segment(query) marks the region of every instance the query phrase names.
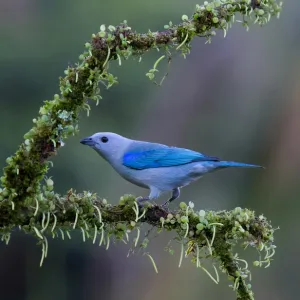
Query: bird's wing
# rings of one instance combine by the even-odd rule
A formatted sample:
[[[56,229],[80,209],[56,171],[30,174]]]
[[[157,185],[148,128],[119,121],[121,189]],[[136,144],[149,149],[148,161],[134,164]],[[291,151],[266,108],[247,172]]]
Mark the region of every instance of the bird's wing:
[[[176,166],[182,165],[194,162],[203,161],[219,161],[219,159],[215,157],[207,156],[203,154],[190,150],[181,148],[172,147],[168,147],[160,148],[155,149],[143,150],[138,151],[134,150],[127,152],[123,157],[123,165],[124,165],[130,168],[139,170],[151,168],[167,167]]]

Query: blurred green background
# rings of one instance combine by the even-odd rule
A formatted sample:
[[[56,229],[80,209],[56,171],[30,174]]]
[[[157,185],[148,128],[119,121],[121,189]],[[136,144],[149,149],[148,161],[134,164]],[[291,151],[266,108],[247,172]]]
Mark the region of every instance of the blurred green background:
[[[69,139],[53,160],[54,168],[49,172],[54,179],[57,192],[63,193],[72,187],[77,190],[92,190],[115,204],[122,194],[146,195],[147,191],[134,186],[121,178],[95,152],[79,143],[81,138],[99,131],[113,131],[131,138],[159,142],[193,149],[226,159],[265,165],[267,170],[233,169],[212,174],[182,190],[181,200],[195,202],[197,209],[231,209],[237,206],[247,207],[267,216],[275,227],[280,227],[275,236],[278,247],[274,261],[269,269],[253,269],[253,286],[257,299],[297,299],[299,284],[299,211],[300,139],[299,135],[300,117],[300,42],[299,19],[300,1],[292,0],[284,2],[284,9],[279,20],[274,19],[264,28],[252,24],[248,33],[237,22],[224,40],[222,32],[218,32],[211,45],[204,45],[205,39],[194,40],[191,54],[185,60],[177,54],[173,57],[170,72],[162,87],[155,86],[144,75],[162,53],[153,52],[144,56],[142,62],[131,60],[119,67],[115,62],[110,67],[121,83],[110,90],[102,90],[103,99],[98,107],[93,106],[89,119],[82,113],[80,124],[80,134]],[[23,134],[29,130],[43,100],[50,99],[58,92],[58,79],[67,65],[76,62],[91,34],[99,31],[100,24],[115,25],[126,19],[131,27],[140,32],[160,30],[169,21],[179,23],[182,14],[191,15],[197,2],[172,0],[83,1],[75,0],[2,0],[0,4],[0,123],[1,133],[0,166],[4,167],[6,157],[12,154],[23,139]],[[59,299],[63,300],[100,299],[110,300],[123,299],[139,300],[162,299],[234,299],[234,294],[229,288],[226,276],[222,275],[220,285],[216,286],[205,274],[185,259],[182,268],[178,270],[179,248],[174,242],[175,253],[172,257],[164,249],[170,238],[166,233],[152,239],[149,249],[159,268],[159,274],[155,273],[148,258],[138,253],[127,258],[130,245],[112,245],[108,251],[90,243],[83,243],[79,233],[73,234],[72,241],[50,240],[49,253],[43,267],[39,268],[41,251],[33,237],[15,232],[8,247],[0,243],[0,299],[9,300]],[[242,257],[254,260],[255,250],[240,253]],[[167,66],[161,63],[159,76],[164,75]]]

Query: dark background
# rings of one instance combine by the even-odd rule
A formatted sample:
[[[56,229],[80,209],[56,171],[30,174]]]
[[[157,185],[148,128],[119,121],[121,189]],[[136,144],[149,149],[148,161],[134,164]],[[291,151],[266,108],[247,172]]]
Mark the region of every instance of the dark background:
[[[265,165],[267,170],[239,169],[226,170],[210,175],[182,190],[181,200],[195,202],[197,209],[231,209],[237,206],[247,207],[267,216],[275,227],[280,227],[275,236],[278,248],[271,268],[259,269],[253,267],[253,286],[257,299],[296,299],[299,286],[299,211],[300,139],[299,134],[300,118],[300,77],[299,0],[286,1],[280,20],[274,19],[264,28],[252,24],[248,33],[239,23],[235,24],[224,40],[222,32],[218,32],[211,45],[204,45],[205,39],[194,40],[191,54],[185,60],[178,54],[173,57],[169,75],[162,87],[155,86],[144,75],[162,53],[148,53],[139,65],[137,59],[124,62],[121,68],[114,62],[110,67],[121,83],[110,90],[102,90],[103,99],[98,107],[92,106],[91,116],[81,115],[80,134],[69,139],[53,160],[54,167],[49,174],[54,177],[56,191],[62,193],[72,187],[79,191],[91,190],[115,204],[124,193],[146,196],[147,192],[121,179],[95,152],[79,143],[80,138],[98,131],[113,131],[131,138],[158,142],[189,148],[226,159]],[[87,1],[71,0],[5,0],[0,3],[0,122],[1,133],[0,166],[4,167],[6,157],[12,154],[23,140],[23,136],[31,127],[43,100],[50,99],[58,92],[58,78],[69,63],[76,63],[92,33],[98,32],[100,24],[115,25],[126,19],[131,27],[140,32],[159,30],[170,21],[178,24],[182,14],[192,14],[196,2],[172,0],[158,1],[133,0]],[[173,257],[163,250],[171,237],[164,234],[152,240],[149,249],[159,268],[159,274],[155,273],[148,258],[139,254],[126,258],[130,245],[112,245],[108,251],[90,243],[83,243],[79,233],[72,233],[72,241],[50,240],[49,256],[39,269],[41,251],[33,237],[15,232],[8,247],[0,243],[0,299],[11,300],[60,299],[64,300],[97,299],[113,300],[118,299],[147,300],[154,299],[234,299],[234,294],[229,288],[226,276],[222,275],[220,285],[216,286],[206,275],[185,259],[182,268],[178,270],[179,248],[174,242],[175,253]],[[256,251],[242,252],[241,257],[255,260]],[[161,63],[159,77],[164,75],[166,65]]]

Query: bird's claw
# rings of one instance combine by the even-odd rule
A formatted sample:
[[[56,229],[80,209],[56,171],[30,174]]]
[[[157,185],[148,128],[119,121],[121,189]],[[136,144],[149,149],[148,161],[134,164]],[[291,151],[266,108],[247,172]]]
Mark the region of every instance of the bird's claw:
[[[170,201],[169,200],[167,201],[163,204],[162,203],[162,208],[167,211],[169,211],[169,207]]]

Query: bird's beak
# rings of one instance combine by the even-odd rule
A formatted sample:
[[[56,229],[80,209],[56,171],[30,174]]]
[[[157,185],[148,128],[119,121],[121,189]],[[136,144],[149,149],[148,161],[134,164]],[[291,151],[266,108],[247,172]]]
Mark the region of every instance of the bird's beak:
[[[88,137],[84,138],[79,142],[85,145],[92,146],[95,144],[95,143],[91,137]]]

